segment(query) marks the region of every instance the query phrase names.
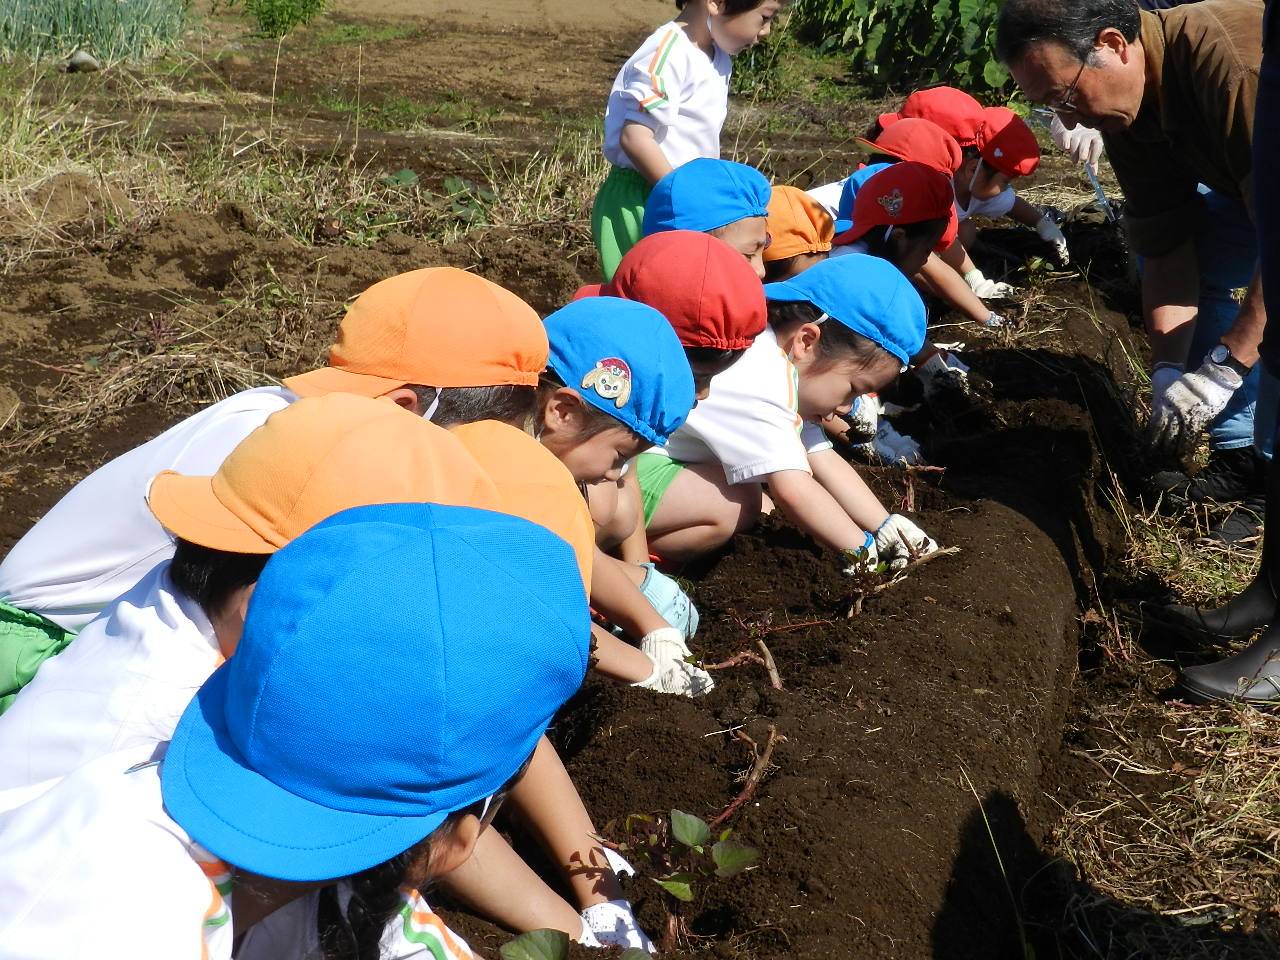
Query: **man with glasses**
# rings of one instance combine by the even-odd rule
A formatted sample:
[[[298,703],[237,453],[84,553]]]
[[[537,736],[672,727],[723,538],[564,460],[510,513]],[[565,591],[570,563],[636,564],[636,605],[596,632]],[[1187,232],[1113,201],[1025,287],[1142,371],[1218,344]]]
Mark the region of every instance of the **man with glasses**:
[[[1263,505],[1264,458],[1269,458],[1270,436],[1254,450],[1253,417],[1259,373],[1252,372],[1265,319],[1252,218],[1253,194],[1251,142],[1261,49],[1261,0],[1205,0],[1155,12],[1140,10],[1137,0],[1011,0],[1002,7],[997,29],[997,53],[1029,99],[1052,108],[1067,128],[1082,124],[1099,130],[1125,197],[1125,223],[1132,249],[1142,258],[1142,308],[1153,352],[1153,409],[1149,439],[1157,454],[1184,453],[1207,427],[1212,451],[1209,465],[1192,479],[1173,469],[1156,474],[1156,487],[1175,503],[1244,503],[1215,529],[1217,539],[1236,543],[1256,536]]]

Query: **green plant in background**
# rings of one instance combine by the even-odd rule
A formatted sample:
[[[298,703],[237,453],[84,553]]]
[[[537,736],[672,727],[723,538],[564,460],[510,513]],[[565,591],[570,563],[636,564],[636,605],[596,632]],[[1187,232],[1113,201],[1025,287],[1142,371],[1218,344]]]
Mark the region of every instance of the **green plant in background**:
[[[848,51],[855,69],[879,85],[913,88],[940,83],[952,84],[973,93],[1001,99],[1009,93],[1009,75],[994,53],[994,33],[999,0],[796,0],[792,13],[800,35],[824,48]]]
[[[307,24],[323,10],[326,0],[214,0],[212,6],[215,11],[220,8],[232,8],[242,3],[244,12],[256,22],[259,33],[272,37],[282,37],[295,27]]]
[[[78,50],[85,50],[104,60],[135,60],[157,53],[174,44],[181,37],[188,0],[0,0],[0,53],[7,56],[20,55],[38,59],[49,56],[64,57]]]

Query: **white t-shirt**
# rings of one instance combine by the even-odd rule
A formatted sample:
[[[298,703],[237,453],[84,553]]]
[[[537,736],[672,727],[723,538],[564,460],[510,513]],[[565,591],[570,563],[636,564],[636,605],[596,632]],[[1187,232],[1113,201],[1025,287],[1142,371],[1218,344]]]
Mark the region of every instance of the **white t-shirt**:
[[[59,655],[46,661],[0,719],[0,810],[12,808],[35,784],[56,782],[83,764],[110,753],[139,746],[151,749],[170,739],[180,717],[198,689],[223,660],[212,626],[196,602],[176,592],[168,575],[169,561],[163,561],[87,626]]]
[[[823,207],[833,220],[837,219],[839,204],[848,178],[843,178],[839,180],[812,188],[806,191],[807,195]]]
[[[616,76],[607,104],[604,125],[604,155],[615,166],[635,168],[619,144],[624,122],[635,121],[651,128],[667,161],[675,168],[696,158],[720,158],[720,135],[727,113],[732,58],[717,47],[712,58],[702,51],[675,21],[658,28],[627,61]]]
[[[747,483],[782,470],[801,470],[812,474],[807,455],[833,446],[818,425],[803,422],[798,412],[798,373],[778,344],[773,331],[767,327],[729,369],[712,379],[709,397],[696,403],[684,425],[671,436],[666,447],[650,451],[687,463],[720,462],[729,484]]]
[[[89,957],[99,960],[187,960],[231,960],[233,941],[231,870],[197,843],[164,810],[155,747],[140,747],[103,756],[77,770],[44,795],[0,817],[0,940],[6,960],[43,960]],[[318,890],[288,905],[247,931],[235,960],[301,960],[318,956]],[[383,957],[471,960],[468,946],[447,929],[416,891],[402,891],[402,910],[383,933]],[[338,899],[343,908],[350,900],[350,889],[338,884]]]
[[[213,475],[234,447],[269,417],[298,398],[284,387],[266,387],[240,392],[184,420],[152,440],[110,461],[77,484],[16,544],[0,564],[0,598],[19,608],[39,613],[69,630],[80,630],[108,604],[129,589],[158,562],[172,557],[175,542],[149,511],[144,496],[153,476],[169,469],[192,475]]]
[[[988,200],[980,200],[971,196],[968,207],[962,207],[957,199],[956,205],[957,217],[961,221],[978,216],[994,219],[1000,219],[1009,215],[1017,198],[1016,193],[1011,186],[1006,186],[999,194]]]

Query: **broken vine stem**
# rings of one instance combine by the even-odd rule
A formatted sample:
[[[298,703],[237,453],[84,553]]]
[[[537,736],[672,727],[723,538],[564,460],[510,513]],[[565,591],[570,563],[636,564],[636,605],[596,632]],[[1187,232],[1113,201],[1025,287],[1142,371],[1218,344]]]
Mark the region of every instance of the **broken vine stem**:
[[[718,663],[701,665],[703,669],[709,671],[729,669],[749,663],[757,664],[763,667],[768,674],[771,687],[779,690],[784,687],[774,659],[769,649],[762,639],[756,639],[755,644],[758,652],[744,650]]]
[[[777,741],[783,738],[778,735],[776,725],[770,724],[768,728],[768,738],[763,750],[756,752],[755,759],[742,790],[719,815],[710,821],[709,825],[713,830],[732,816],[748,802],[754,794],[768,767]],[[734,735],[750,744],[755,753],[756,744],[751,738],[739,730]]]
[[[942,548],[913,560],[905,567],[895,573],[891,579],[884,581],[858,593],[853,602],[846,616],[847,619],[861,614],[863,602],[869,597],[879,595],[907,579],[919,568],[930,562],[945,556],[957,555],[962,551],[959,547],[952,546]]]

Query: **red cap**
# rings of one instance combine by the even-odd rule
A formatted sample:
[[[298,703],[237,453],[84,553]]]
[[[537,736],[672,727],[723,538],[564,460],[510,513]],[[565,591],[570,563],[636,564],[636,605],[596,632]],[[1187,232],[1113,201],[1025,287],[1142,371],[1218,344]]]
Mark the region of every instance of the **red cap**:
[[[663,313],[675,330],[683,346],[736,350],[746,349],[766,327],[766,307],[763,287],[747,259],[727,244],[711,235],[684,230],[655,233],[639,241],[623,258],[609,284],[581,288],[574,299],[596,295],[613,296],[643,303]]]
[[[984,109],[984,123],[980,131],[978,143],[982,157],[989,165],[1010,177],[1026,176],[1034,172],[1040,162],[1040,148],[1034,134],[1029,127],[1016,113],[1005,107],[989,107]]]
[[[984,120],[983,107],[975,98],[960,90],[945,85],[914,92],[907,98],[899,112],[880,115],[879,122],[883,130],[905,118],[925,119],[931,121],[953,137],[962,148],[976,145],[980,128]]]
[[[945,218],[948,225],[936,250],[943,250],[955,240],[958,230],[953,188],[949,177],[919,161],[907,161],[894,164],[871,177],[859,188],[855,197],[852,215],[853,226],[833,240],[839,245],[855,242],[877,227],[889,227]]]
[[[955,138],[933,122],[922,119],[906,118],[894,123],[881,133],[875,142],[859,138],[860,142],[881,153],[907,160],[919,161],[949,176],[954,174],[964,160],[961,149]]]

